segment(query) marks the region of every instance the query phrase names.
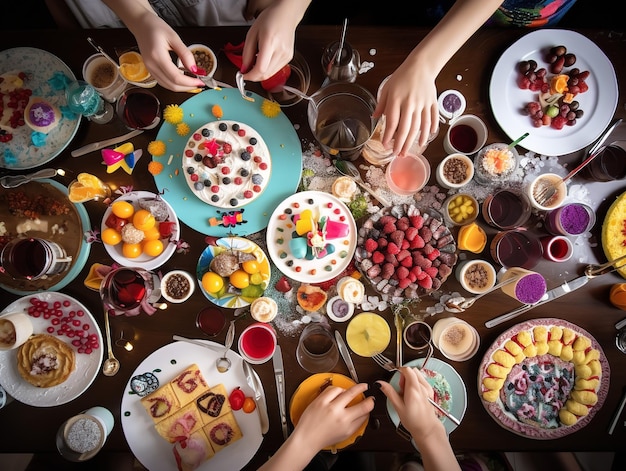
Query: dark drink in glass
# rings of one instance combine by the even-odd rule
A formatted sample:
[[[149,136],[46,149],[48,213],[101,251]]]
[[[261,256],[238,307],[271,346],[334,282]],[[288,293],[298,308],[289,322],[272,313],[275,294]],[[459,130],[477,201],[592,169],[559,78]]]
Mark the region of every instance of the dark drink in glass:
[[[130,88],[121,95],[117,103],[117,114],[127,127],[131,129],[151,129],[157,126],[160,121],[160,103],[157,97],[150,91],[140,88]]]
[[[520,267],[529,270],[536,266],[543,254],[543,248],[541,242],[537,236],[525,230],[511,230],[498,233],[493,239],[490,246],[491,255],[494,260],[501,265],[508,268],[513,267]]]
[[[531,215],[531,207],[528,198],[522,193],[511,190],[500,190],[488,196],[484,201],[482,208],[483,217],[487,223],[497,228],[506,230],[522,226],[527,222]]]
[[[225,324],[225,315],[218,307],[210,306],[201,310],[198,314],[196,320],[196,324],[198,328],[211,337],[217,336],[222,330]]]

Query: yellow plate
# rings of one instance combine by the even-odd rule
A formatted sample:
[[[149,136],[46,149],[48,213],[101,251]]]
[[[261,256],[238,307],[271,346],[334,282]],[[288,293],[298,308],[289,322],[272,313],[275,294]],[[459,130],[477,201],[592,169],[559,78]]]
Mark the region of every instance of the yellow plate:
[[[391,331],[388,322],[380,315],[370,312],[363,312],[351,319],[346,331],[346,340],[350,348],[357,354],[364,357],[371,357],[376,354],[383,352],[387,347],[391,339]]]
[[[626,193],[622,193],[612,204],[607,211],[602,228],[602,246],[605,254],[608,260],[614,260],[626,254],[626,238],[624,231],[626,224]],[[626,278],[626,268],[622,268],[617,271],[622,277]]]
[[[309,377],[301,383],[291,398],[289,411],[291,420],[295,427],[306,407],[321,393],[320,389],[324,383],[330,380],[332,385],[346,389],[350,388],[356,384],[353,380],[343,375],[334,373],[319,373]],[[324,448],[324,450],[335,452],[344,448],[354,443],[364,432],[369,420],[369,415],[360,427],[353,435],[342,441]],[[365,396],[362,393],[350,402],[349,407],[364,400]]]

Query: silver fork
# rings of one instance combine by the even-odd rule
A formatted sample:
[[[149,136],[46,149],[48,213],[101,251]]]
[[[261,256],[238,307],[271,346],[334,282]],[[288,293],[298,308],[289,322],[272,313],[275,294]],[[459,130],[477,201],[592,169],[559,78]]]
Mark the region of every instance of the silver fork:
[[[372,356],[372,357],[376,363],[384,369],[391,372],[399,370],[393,362],[393,361],[381,354],[376,354]],[[460,420],[455,417],[429,397],[428,399],[429,403],[435,407],[438,411],[444,415],[456,425],[460,425]],[[432,354],[432,351],[429,347],[429,353],[426,358],[420,369],[422,369]],[[403,424],[399,424],[398,430],[397,430],[399,434],[406,437],[405,433],[406,429],[400,430],[400,426]]]

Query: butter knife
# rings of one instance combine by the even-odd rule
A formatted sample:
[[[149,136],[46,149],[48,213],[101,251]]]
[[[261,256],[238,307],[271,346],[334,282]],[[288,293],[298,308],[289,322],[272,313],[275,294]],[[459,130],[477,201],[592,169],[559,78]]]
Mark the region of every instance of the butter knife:
[[[143,130],[137,129],[126,134],[105,140],[89,144],[77,149],[71,151],[71,157],[78,157],[84,155],[93,151],[99,150],[111,145],[114,145],[143,133]]]
[[[251,387],[254,393],[254,398],[259,415],[261,427],[261,433],[266,434],[269,429],[269,421],[267,409],[267,406],[263,389],[260,379],[257,374],[251,366],[246,360],[242,361],[243,370],[245,374],[248,385]]]
[[[284,439],[286,440],[289,435],[289,431],[287,423],[286,410],[286,398],[283,360],[281,347],[278,344],[273,355],[273,364],[277,390],[278,402],[279,406],[281,423]]]
[[[337,343],[339,351],[349,371],[351,377],[355,383],[359,383],[358,376],[348,349],[346,344],[341,335],[339,331],[335,330],[335,336]]]
[[[485,325],[488,328],[494,327],[512,319],[536,307],[551,301],[579,288],[587,284],[590,278],[588,275],[583,275],[569,282],[565,282],[561,285],[555,288],[550,290],[543,296],[541,300],[534,304],[526,304],[520,307],[486,322]]]

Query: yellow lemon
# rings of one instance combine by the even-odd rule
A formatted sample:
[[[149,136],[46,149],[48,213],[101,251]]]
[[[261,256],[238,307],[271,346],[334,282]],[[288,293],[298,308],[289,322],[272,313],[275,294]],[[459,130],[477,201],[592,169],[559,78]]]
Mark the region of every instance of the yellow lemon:
[[[136,258],[140,256],[142,252],[141,244],[135,243],[123,243],[122,249],[122,253],[124,257],[129,258]]]
[[[154,227],[156,223],[154,216],[149,211],[144,209],[140,209],[133,215],[133,219],[132,224],[138,229],[142,231],[147,231]]]
[[[260,271],[260,267],[259,263],[255,260],[250,260],[243,262],[241,265],[243,269],[246,273],[251,274],[251,275],[259,272]]]
[[[159,256],[163,252],[164,246],[160,239],[154,240],[148,240],[143,243],[143,252],[149,256],[155,257]]]
[[[224,285],[224,281],[222,277],[216,273],[211,271],[207,271],[202,277],[201,283],[203,287],[207,292],[212,293],[217,293],[222,289]]]
[[[239,269],[232,273],[229,278],[230,284],[239,289],[243,289],[249,286],[250,282],[250,277],[248,273],[241,269]]]
[[[118,217],[123,219],[127,219],[134,215],[134,208],[132,204],[127,201],[116,201],[112,204],[111,209],[114,215]]]
[[[115,245],[119,244],[122,240],[121,233],[112,228],[107,228],[101,233],[102,242],[109,245]]]

